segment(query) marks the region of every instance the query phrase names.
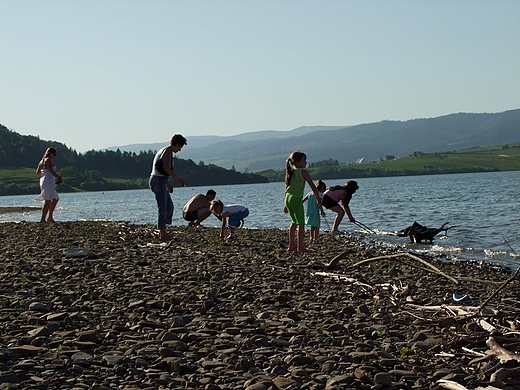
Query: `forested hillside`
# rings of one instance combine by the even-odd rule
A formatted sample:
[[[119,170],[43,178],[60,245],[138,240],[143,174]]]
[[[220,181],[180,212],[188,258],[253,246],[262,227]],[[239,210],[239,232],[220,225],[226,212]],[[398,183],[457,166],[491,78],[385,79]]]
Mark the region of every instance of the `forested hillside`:
[[[60,185],[60,192],[86,190],[90,191],[147,188],[153,158],[155,151],[149,151],[137,153],[114,151],[90,151],[83,153],[79,153],[63,144],[55,141],[46,141],[34,136],[22,136],[0,124],[0,195],[7,195],[31,193],[38,192],[38,182],[35,172],[36,166],[47,147],[51,146],[56,148],[58,152],[56,163],[59,170],[63,172],[64,178],[64,183]],[[225,169],[211,164],[207,165],[202,162],[197,164],[193,161],[175,157],[175,169],[179,174],[190,186],[234,184],[267,182],[266,178],[257,174],[241,173],[231,169]]]

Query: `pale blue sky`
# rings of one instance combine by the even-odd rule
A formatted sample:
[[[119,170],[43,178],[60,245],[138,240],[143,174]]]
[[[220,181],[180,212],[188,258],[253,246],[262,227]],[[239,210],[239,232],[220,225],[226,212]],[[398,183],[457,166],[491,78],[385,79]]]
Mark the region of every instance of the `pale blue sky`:
[[[0,0],[0,123],[21,134],[39,135],[43,139],[57,140],[81,152],[89,149],[136,143],[167,142],[173,133],[182,133],[188,138],[194,135],[230,135],[261,130],[288,130],[307,125],[350,125],[387,120],[404,120],[439,116],[459,112],[499,112],[520,107],[520,49],[520,0],[471,1],[459,0],[412,1],[284,0]]]

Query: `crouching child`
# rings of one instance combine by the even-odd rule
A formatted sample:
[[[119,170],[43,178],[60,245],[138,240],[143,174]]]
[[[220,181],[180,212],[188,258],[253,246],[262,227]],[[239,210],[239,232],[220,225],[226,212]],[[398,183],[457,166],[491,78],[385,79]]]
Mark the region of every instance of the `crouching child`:
[[[215,201],[211,201],[210,210],[216,217],[220,219],[222,223],[221,228],[220,234],[220,238],[224,238],[226,229],[226,225],[229,225],[230,233],[225,239],[236,239],[236,228],[241,226],[243,223],[243,219],[249,215],[249,211],[247,207],[239,204],[224,205],[222,201],[219,199]]]

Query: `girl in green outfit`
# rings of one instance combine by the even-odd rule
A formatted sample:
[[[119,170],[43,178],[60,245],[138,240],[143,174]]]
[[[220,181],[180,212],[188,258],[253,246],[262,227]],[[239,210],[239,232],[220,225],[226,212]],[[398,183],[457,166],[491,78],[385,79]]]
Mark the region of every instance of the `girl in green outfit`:
[[[286,182],[284,205],[284,212],[290,214],[291,220],[291,224],[289,230],[289,244],[288,251],[297,251],[301,253],[307,253],[311,251],[304,247],[305,223],[303,200],[305,182],[307,182],[315,196],[319,208],[321,209],[321,201],[318,191],[311,178],[307,170],[303,169],[306,167],[306,154],[295,150],[289,157],[286,162],[286,167],[285,184]],[[296,231],[298,230],[297,243],[296,240]]]

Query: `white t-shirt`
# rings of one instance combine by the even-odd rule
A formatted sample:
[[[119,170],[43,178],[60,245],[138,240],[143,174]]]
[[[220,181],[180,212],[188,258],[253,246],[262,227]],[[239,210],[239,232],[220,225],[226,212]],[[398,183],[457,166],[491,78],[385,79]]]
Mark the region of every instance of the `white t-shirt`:
[[[222,214],[223,215],[227,213],[229,213],[228,216],[233,215],[237,213],[245,210],[246,208],[245,206],[237,204],[233,204],[229,205],[226,205],[223,207]]]

